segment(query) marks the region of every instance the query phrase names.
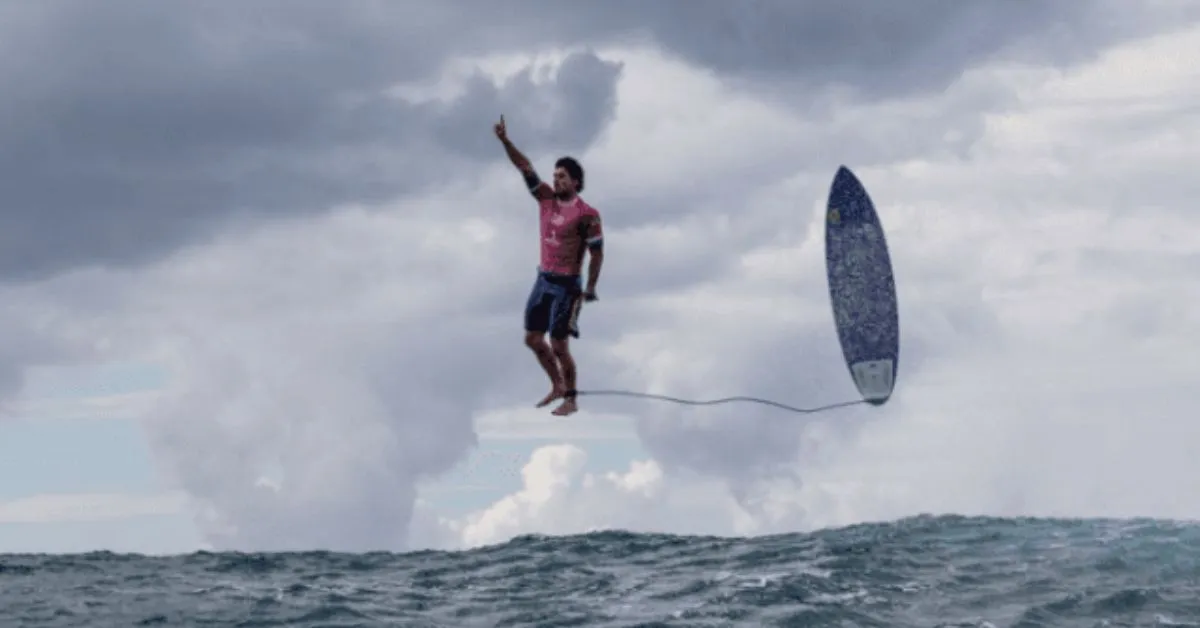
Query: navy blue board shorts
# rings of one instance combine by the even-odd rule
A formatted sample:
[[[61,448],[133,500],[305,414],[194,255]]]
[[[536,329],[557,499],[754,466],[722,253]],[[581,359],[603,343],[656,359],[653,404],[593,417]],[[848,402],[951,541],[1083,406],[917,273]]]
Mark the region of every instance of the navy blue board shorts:
[[[577,321],[582,301],[581,279],[579,275],[560,275],[539,270],[526,305],[524,327],[527,332],[549,333],[554,339],[563,339],[569,335],[578,339],[579,334]]]

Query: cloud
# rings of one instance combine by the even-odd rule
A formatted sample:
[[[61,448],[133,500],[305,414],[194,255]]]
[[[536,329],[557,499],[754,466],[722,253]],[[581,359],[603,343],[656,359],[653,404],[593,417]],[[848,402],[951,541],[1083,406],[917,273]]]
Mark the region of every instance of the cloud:
[[[0,279],[26,279],[90,264],[143,264],[250,218],[284,218],[325,211],[338,204],[377,202],[452,179],[455,173],[496,157],[489,127],[500,112],[540,111],[542,124],[521,129],[528,149],[581,150],[594,139],[613,114],[612,86],[620,70],[583,51],[569,57],[561,73],[537,81],[526,71],[497,86],[479,74],[452,101],[411,103],[390,93],[398,85],[434,76],[452,50],[422,51],[430,36],[406,37],[415,27],[388,10],[386,19],[373,19],[377,5],[353,2],[335,9],[316,3],[263,3],[263,19],[223,7],[174,7],[127,1],[103,6],[73,5],[16,12],[29,31],[5,43],[0,83],[16,96],[6,102],[0,133],[0,166],[8,197],[0,228],[14,237],[0,248]]]
[[[169,515],[184,512],[187,506],[187,496],[179,492],[140,495],[115,493],[65,494],[45,494],[0,502],[0,524],[23,523],[90,522],[153,515]]]
[[[475,428],[479,438],[490,440],[566,439],[576,442],[582,440],[621,440],[632,439],[632,420],[627,415],[616,413],[589,412],[587,421],[580,423],[566,423],[526,404],[501,408],[476,415]]]
[[[617,94],[639,114],[621,119],[590,157],[595,170],[635,159],[663,165],[623,175],[610,171],[594,180],[629,181],[640,202],[679,189],[666,207],[632,205],[615,189],[616,201],[604,207],[609,225],[631,224],[629,230],[610,239],[606,282],[622,291],[584,314],[585,325],[611,307],[621,313],[620,324],[595,328],[603,343],[579,349],[596,368],[582,375],[585,387],[622,388],[696,398],[754,395],[810,407],[856,397],[843,367],[827,304],[821,230],[824,198],[837,163],[888,163],[925,156],[958,160],[983,136],[987,112],[1004,111],[1011,88],[987,70],[974,71],[943,94],[923,101],[847,104],[834,125],[810,124],[782,106],[731,91],[661,57],[647,53],[630,62]],[[587,406],[640,413],[639,433],[661,464],[702,468],[749,484],[791,462],[813,422],[827,420],[854,426],[879,412],[852,409],[825,416],[798,417],[743,404],[708,408],[651,407],[588,399]],[[924,314],[923,305],[949,306],[963,333],[998,330],[974,285],[956,283],[950,290],[923,295],[902,291],[902,319],[905,324],[903,374],[915,373],[933,349],[945,350],[945,317]],[[671,117],[673,98],[710,102],[715,116]],[[667,80],[680,88],[665,99],[640,99],[633,87]],[[688,144],[702,135],[724,150],[703,153]],[[896,142],[855,143],[853,137],[890,137]],[[688,178],[717,182],[709,186],[688,186]],[[647,251],[655,252],[652,263],[637,263]],[[671,125],[654,125],[652,120],[672,120]]]
[[[102,341],[85,333],[72,314],[50,299],[46,299],[35,290],[16,289],[6,290],[0,288],[0,292],[6,299],[5,304],[0,306],[0,341],[6,348],[0,360],[0,418],[13,416],[17,411],[17,399],[25,384],[27,370],[34,367],[65,365],[88,361],[97,355]]]
[[[1190,343],[1197,290],[1179,269],[1194,244],[1185,177],[1193,131],[1186,70],[1155,61],[1194,49],[1194,31],[1104,55],[1099,66],[1068,72],[1055,64],[1086,59],[1113,40],[1174,14],[1171,7],[1118,33],[1090,20],[1103,4],[1076,4],[1088,16],[1067,44],[1027,45],[1023,65],[1010,57],[1016,47],[1050,36],[1023,21],[1051,24],[1044,12],[993,3],[915,20],[905,12],[913,56],[896,55],[898,80],[834,28],[842,14],[826,14],[815,3],[771,15],[828,25],[830,37],[761,47],[776,63],[747,54],[753,39],[711,37],[730,52],[697,53],[669,24],[630,25],[637,13],[602,19],[584,6],[538,44],[559,56],[544,75],[523,32],[484,35],[485,9],[461,37],[460,50],[439,38],[452,9],[433,11],[420,26],[399,27],[405,12],[369,3],[341,11],[299,5],[264,33],[232,9],[152,10],[137,19],[166,28],[162,55],[122,40],[110,57],[75,52],[31,91],[82,141],[68,152],[14,152],[32,144],[9,141],[6,174],[26,186],[48,181],[29,169],[58,154],[53,175],[92,195],[76,233],[43,219],[76,218],[78,204],[9,212],[9,276],[30,280],[1,288],[14,328],[35,342],[5,363],[10,386],[28,365],[45,361],[152,360],[172,372],[142,417],[163,474],[193,499],[206,537],[219,549],[397,549],[423,539],[485,541],[530,529],[565,531],[593,525],[743,534],[906,514],[915,509],[1036,511],[1058,503],[1073,511],[1173,511],[1167,491],[1116,492],[1188,468],[1181,444],[1154,452],[1155,438],[1189,434],[1172,417],[1183,410],[1181,393],[1157,396],[1148,410],[1130,394],[1181,380],[1187,361],[1171,349]],[[530,464],[522,493],[465,522],[438,525],[417,487],[463,461],[483,431],[511,430],[545,386],[520,338],[520,312],[536,263],[533,206],[488,132],[495,113],[511,119],[515,138],[544,168],[549,156],[571,149],[589,168],[589,197],[605,213],[608,255],[599,301],[583,311],[584,338],[575,346],[583,388],[623,388],[705,398],[746,393],[809,406],[854,396],[841,361],[824,291],[819,211],[834,169],[847,162],[860,174],[882,210],[901,287],[902,391],[882,410],[863,408],[805,418],[747,405],[703,409],[586,398],[584,411],[570,419],[588,425],[599,413],[629,416],[652,458],[614,477],[581,472],[582,453],[571,448],[541,450]],[[1113,89],[1109,72],[1124,62],[1159,82],[1136,134],[1114,121],[1113,113],[1063,103],[1094,102],[1098,90]],[[4,41],[11,49],[67,41],[86,17],[111,34],[134,14],[72,15],[45,8],[24,16],[65,35]],[[798,53],[821,44],[853,66],[838,73],[860,88],[840,90],[818,56],[793,72],[810,96],[758,79],[785,74]],[[1096,471],[1126,455],[1161,460],[1094,480],[1079,472],[1051,475],[1069,438],[1094,447],[1070,459]],[[1106,442],[1095,427],[1128,435],[1121,410],[1151,427],[1123,442]],[[111,81],[97,81],[95,68],[106,58],[138,61]],[[82,133],[94,121],[138,127],[113,137]],[[962,26],[996,24],[966,55]],[[222,100],[217,112],[181,98],[193,89]],[[923,54],[945,55],[930,77],[913,76]],[[743,17],[754,40],[776,31],[773,22]],[[176,152],[162,128],[203,139]],[[404,46],[430,45],[428,57],[403,56]],[[10,138],[42,137],[14,121]],[[1153,382],[1134,364],[1162,363]],[[1077,376],[1073,385],[1018,380]],[[207,134],[206,116],[220,115],[223,127]],[[206,69],[190,84],[181,67]],[[620,41],[620,34],[648,33],[648,40]],[[1016,472],[1018,453],[1038,459]]]
[[[442,522],[458,535],[459,546],[472,547],[502,542],[520,534],[567,534],[599,529],[621,529],[635,531],[654,531],[668,528],[677,533],[729,533],[736,528],[737,507],[729,500],[713,499],[712,482],[687,485],[666,483],[660,466],[652,460],[632,462],[627,472],[587,473],[582,470],[587,457],[585,451],[573,445],[556,445],[537,448],[521,470],[522,486],[520,490],[457,522]]]
[[[421,225],[404,204],[388,214],[348,209],[322,221],[297,223],[285,229],[266,228],[248,237],[229,237],[218,250],[203,249],[162,267],[142,292],[159,315],[138,325],[168,343],[154,348],[172,359],[181,386],[155,408],[148,426],[157,456],[189,492],[214,508],[209,531],[221,546],[258,548],[311,547],[374,549],[402,547],[419,478],[448,469],[474,442],[471,416],[488,390],[478,378],[489,372],[501,372],[518,345],[495,333],[496,326],[476,313],[487,291],[464,289],[499,272],[486,266],[487,251],[498,247],[476,217],[459,216],[460,222]],[[454,246],[474,242],[483,257],[473,263],[437,268],[444,255],[442,236]],[[450,341],[472,345],[477,353],[450,361],[441,354]],[[230,299],[213,302],[205,296],[216,288]],[[462,372],[461,359],[473,359],[474,371]],[[447,295],[445,287],[463,285],[464,292]],[[434,215],[455,205],[426,206]]]
[[[35,417],[39,420],[118,419],[133,417],[144,417],[159,397],[160,393],[156,391],[133,392],[65,399],[46,398],[40,399],[25,399],[11,404],[9,408],[11,414],[26,417]]]
[[[36,278],[84,264],[142,264],[226,229],[229,219],[301,215],[348,203],[380,202],[420,186],[436,185],[494,155],[483,131],[499,109],[512,114],[529,149],[582,150],[595,139],[613,114],[611,88],[619,70],[586,53],[587,46],[626,45],[640,38],[729,80],[795,84],[809,95],[789,98],[789,106],[833,115],[828,89],[847,87],[867,99],[935,93],[953,83],[967,69],[997,56],[1067,63],[1089,58],[1101,45],[1143,33],[1189,11],[1185,5],[1135,12],[1113,2],[1076,2],[1058,6],[930,2],[921,10],[855,2],[833,11],[814,2],[760,2],[734,10],[723,3],[584,3],[565,8],[543,2],[510,3],[502,8],[448,3],[310,2],[259,2],[254,13],[228,7],[168,7],[142,0],[119,0],[100,7],[86,4],[8,7],[0,84],[15,96],[6,101],[0,133],[0,170],[9,196],[0,229],[17,236],[0,249],[0,278]],[[530,51],[531,44],[544,51],[569,46],[581,48],[550,81],[539,86],[527,72],[499,88],[478,74],[452,100],[414,103],[393,96],[397,87],[431,81],[454,59]]]
[[[640,434],[654,459],[630,470],[663,501],[693,491],[707,496],[696,505],[672,501],[665,514],[617,475],[589,477],[581,471],[583,452],[568,446],[538,450],[524,467],[524,488],[457,523],[461,542],[485,542],[524,532],[579,533],[595,525],[677,531],[698,518],[693,508],[708,508],[705,534],[767,533],[889,519],[923,512],[1003,515],[1200,517],[1200,510],[1179,496],[1196,490],[1193,444],[1200,434],[1191,416],[1195,362],[1183,348],[1196,343],[1200,288],[1187,264],[1199,242],[1188,186],[1195,157],[1178,138],[1192,135],[1200,123],[1179,108],[1197,97],[1195,81],[1170,60],[1195,47],[1199,32],[1166,35],[1105,54],[1096,64],[1063,76],[996,73],[992,79],[1010,82],[1021,107],[988,113],[980,136],[963,158],[938,154],[860,170],[882,210],[900,281],[905,353],[919,363],[902,369],[899,393],[872,421],[845,415],[808,420],[751,409],[664,411],[649,407],[627,408],[641,416]],[[760,388],[776,393],[849,391],[829,330],[815,324],[824,303],[795,303],[768,290],[783,279],[799,294],[820,294],[819,260],[810,237],[796,246],[760,246],[742,253],[744,275],[731,273],[657,299],[656,326],[631,332],[611,351],[633,385],[635,373],[654,390],[711,396]],[[1159,180],[1179,183],[1151,191],[1146,202],[1132,192]],[[812,359],[812,375],[791,366]],[[1123,122],[1138,120],[1136,135]],[[1140,149],[1157,143],[1161,152]]]

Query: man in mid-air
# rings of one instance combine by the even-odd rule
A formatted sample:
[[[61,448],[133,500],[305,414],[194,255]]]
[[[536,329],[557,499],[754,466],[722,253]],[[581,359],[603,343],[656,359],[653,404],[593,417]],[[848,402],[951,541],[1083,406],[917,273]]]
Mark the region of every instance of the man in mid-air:
[[[525,343],[534,353],[551,382],[551,392],[536,405],[541,408],[559,399],[564,400],[552,413],[557,416],[565,416],[577,411],[576,392],[576,367],[569,350],[569,336],[579,337],[577,321],[582,301],[596,301],[595,289],[603,259],[603,240],[600,213],[577,196],[584,189],[584,172],[579,163],[571,157],[561,157],[555,164],[553,187],[540,180],[529,161],[508,139],[502,115],[494,130],[513,164],[521,171],[528,189],[538,202],[540,217],[541,257],[537,275],[525,309]],[[581,270],[585,250],[590,251],[586,287],[581,287]],[[548,333],[550,337],[549,345],[544,338]]]

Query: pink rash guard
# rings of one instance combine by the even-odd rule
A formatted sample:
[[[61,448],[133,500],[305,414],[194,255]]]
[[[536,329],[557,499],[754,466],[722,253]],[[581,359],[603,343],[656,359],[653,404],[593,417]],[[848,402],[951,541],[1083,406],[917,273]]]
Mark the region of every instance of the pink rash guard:
[[[558,275],[576,276],[580,274],[585,248],[601,244],[603,236],[599,212],[577,196],[573,201],[562,203],[553,198],[539,200],[541,248],[540,270]]]

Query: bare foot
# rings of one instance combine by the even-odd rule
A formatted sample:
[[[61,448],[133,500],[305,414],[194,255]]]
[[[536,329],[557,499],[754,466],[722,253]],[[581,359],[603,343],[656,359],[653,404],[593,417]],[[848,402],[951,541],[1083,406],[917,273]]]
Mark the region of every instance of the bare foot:
[[[555,386],[548,395],[535,405],[538,409],[547,406],[552,402],[563,397],[565,392],[564,390],[559,387]]]
[[[574,399],[565,399],[552,413],[554,416],[566,416],[572,414],[578,410],[576,402]]]

